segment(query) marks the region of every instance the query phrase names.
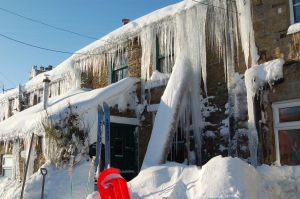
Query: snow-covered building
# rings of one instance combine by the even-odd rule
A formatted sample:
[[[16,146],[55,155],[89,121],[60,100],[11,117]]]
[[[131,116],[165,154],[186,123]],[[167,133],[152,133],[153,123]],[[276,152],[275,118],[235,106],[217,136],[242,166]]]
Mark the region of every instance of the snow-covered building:
[[[37,76],[15,89],[0,95],[0,159],[14,159],[15,164],[11,166],[12,176],[18,179],[22,179],[24,164],[29,149],[31,133],[36,134],[31,157],[29,174],[35,171],[47,160],[66,163],[79,161],[90,145],[90,152],[96,140],[97,124],[97,109],[104,101],[110,105],[111,117],[111,157],[112,165],[121,169],[123,175],[130,180],[140,169],[159,164],[168,160],[200,165],[217,155],[240,157],[254,164],[277,162],[283,165],[300,164],[300,160],[292,160],[292,156],[300,157],[300,152],[292,152],[300,147],[299,125],[300,103],[299,24],[282,23],[291,12],[294,17],[292,23],[298,22],[299,7],[296,1],[263,1],[238,0],[234,1],[214,0],[205,3],[190,0],[186,0],[177,4],[166,7],[134,20],[78,51],[64,62],[53,69]],[[8,172],[8,167],[3,167],[4,174]],[[271,23],[275,16],[279,19]]]

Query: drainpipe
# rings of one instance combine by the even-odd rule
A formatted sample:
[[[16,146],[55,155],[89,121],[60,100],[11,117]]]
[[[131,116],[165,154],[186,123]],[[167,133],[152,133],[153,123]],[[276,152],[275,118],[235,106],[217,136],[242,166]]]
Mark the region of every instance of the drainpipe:
[[[20,83],[18,86],[18,110],[19,112],[22,111],[22,107],[23,109],[22,104],[22,87]]]
[[[49,83],[51,82],[47,75],[45,75],[45,79],[43,81],[43,104],[44,110],[46,110],[48,105],[49,88]]]

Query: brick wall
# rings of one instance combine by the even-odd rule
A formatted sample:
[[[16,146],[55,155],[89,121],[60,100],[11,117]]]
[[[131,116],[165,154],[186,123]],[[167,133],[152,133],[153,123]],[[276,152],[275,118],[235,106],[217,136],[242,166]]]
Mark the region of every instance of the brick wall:
[[[260,56],[259,62],[263,62],[274,59],[279,58],[283,58],[286,60],[299,60],[299,55],[295,56],[296,52],[300,49],[295,48],[295,44],[292,39],[292,35],[287,35],[287,31],[290,25],[290,19],[289,0],[252,0],[252,10],[253,22],[255,37],[256,44],[258,48]]]
[[[140,43],[139,43],[137,38],[132,41],[134,42],[129,42],[128,49],[128,76],[131,77],[141,77],[141,65],[142,49]]]

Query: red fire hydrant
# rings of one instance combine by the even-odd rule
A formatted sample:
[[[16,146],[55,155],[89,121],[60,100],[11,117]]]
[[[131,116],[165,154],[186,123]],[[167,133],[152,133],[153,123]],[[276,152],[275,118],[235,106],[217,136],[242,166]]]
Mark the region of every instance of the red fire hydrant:
[[[97,184],[101,199],[130,199],[130,197],[128,189],[126,180],[120,175],[120,171],[118,169],[114,168],[109,168],[100,173],[99,177],[98,178],[98,184]]]

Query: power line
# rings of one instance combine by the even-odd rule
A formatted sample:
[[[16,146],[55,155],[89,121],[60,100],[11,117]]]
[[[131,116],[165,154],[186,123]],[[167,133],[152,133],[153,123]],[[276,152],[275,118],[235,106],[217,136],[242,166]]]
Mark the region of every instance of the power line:
[[[58,53],[73,55],[75,54],[78,55],[93,55],[110,54],[114,54],[117,52],[113,52],[97,53],[87,53],[89,52],[83,53],[73,52],[60,50],[54,49],[43,47],[36,45],[21,41],[8,36],[0,33],[0,37],[2,37],[20,44],[31,47],[47,51]],[[132,50],[126,50],[123,52],[129,52]],[[107,40],[103,40],[104,42],[108,42]]]
[[[223,7],[215,6],[215,5],[202,2],[194,0],[191,1],[193,1],[203,5],[216,8],[224,10],[231,12],[236,13],[240,15],[240,13],[233,10],[228,9]],[[235,1],[233,0],[228,0],[233,2]]]
[[[93,40],[97,40],[97,38],[90,36],[75,32],[64,28],[58,27],[52,25],[36,19],[30,18],[25,16],[12,11],[4,8],[0,7],[0,11],[1,10],[5,12],[19,17],[30,21],[36,23],[52,28],[60,31],[68,32],[68,33],[76,35],[82,37],[88,38]]]
[[[43,47],[32,44],[18,40],[10,37],[6,35],[0,33],[0,36],[12,41],[28,46],[39,49],[53,52],[67,54],[74,55],[72,54],[87,55],[100,55],[98,54],[84,53],[80,53],[65,51],[53,49]]]
[[[14,82],[11,80],[5,75],[0,71],[1,76],[2,76],[9,82],[14,86],[16,85],[15,82]],[[3,84],[4,86],[4,83]]]

